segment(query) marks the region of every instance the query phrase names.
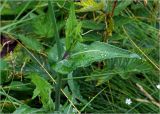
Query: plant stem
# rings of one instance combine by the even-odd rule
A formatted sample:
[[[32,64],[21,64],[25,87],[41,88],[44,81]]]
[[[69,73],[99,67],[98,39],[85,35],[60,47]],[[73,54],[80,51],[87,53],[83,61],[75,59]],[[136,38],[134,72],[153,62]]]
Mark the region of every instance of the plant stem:
[[[55,38],[57,46],[58,58],[59,62],[62,58],[62,55],[61,57],[62,51],[62,47],[61,47],[59,35],[56,23],[56,19],[54,11],[54,7],[50,0],[48,1],[50,18],[52,19],[52,23],[54,28],[55,34]],[[57,82],[55,90],[56,91],[55,98],[55,110],[58,111],[59,111],[60,101],[60,96],[61,88],[62,76],[59,74],[57,74],[57,78],[56,82]]]

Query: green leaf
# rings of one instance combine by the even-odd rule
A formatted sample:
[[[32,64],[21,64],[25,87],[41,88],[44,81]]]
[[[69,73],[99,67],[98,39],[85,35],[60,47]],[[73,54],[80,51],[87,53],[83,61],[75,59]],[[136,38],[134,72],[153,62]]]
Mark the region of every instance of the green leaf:
[[[139,59],[135,59],[131,58],[133,59],[123,58],[119,58],[117,59],[111,59],[108,61],[107,62],[109,68],[112,69],[113,72],[118,74],[119,75],[124,79],[128,79],[132,74],[141,73],[146,73],[153,69],[150,64],[149,65],[146,61]]]
[[[81,0],[80,3],[75,3],[78,5],[82,6],[82,8],[78,9],[77,12],[90,12],[94,11],[103,10],[104,8],[104,2],[103,1],[97,2],[94,1],[96,0]]]
[[[58,60],[58,55],[57,48],[57,44],[54,45],[54,46],[49,49],[47,53],[48,53],[48,58],[53,64],[53,62],[57,62]],[[61,41],[60,39],[61,46],[63,47],[62,50],[61,56],[63,56],[66,50],[65,49],[65,42],[63,38]]]
[[[95,33],[95,31],[92,32],[84,35],[83,36],[83,42],[89,42],[98,41],[103,38],[102,37],[100,34]]]
[[[52,12],[52,11],[50,8],[46,14],[43,14],[39,16],[37,16],[33,14],[30,16],[35,17],[37,18],[33,20],[32,25],[34,31],[33,32],[37,33],[35,34],[42,36],[40,37],[49,38],[53,38],[51,37],[55,36],[55,32],[54,25],[52,21],[53,18],[51,14]],[[57,21],[56,26],[57,24],[58,31],[60,31],[65,25],[65,21],[61,20],[62,21]]]
[[[51,92],[52,86],[44,79],[37,74],[33,73],[30,75],[30,77],[32,82],[36,85],[36,89],[34,91],[32,98],[33,99],[38,96],[40,97],[42,103],[44,108],[51,111],[52,110],[53,112],[54,108],[54,104],[51,97]]]
[[[140,59],[128,58],[112,58],[114,59],[110,59],[106,61],[107,66],[102,70],[96,70],[92,73],[90,77],[86,79],[86,81],[95,80],[97,80],[97,84],[96,85],[98,86],[110,80],[113,76],[117,76],[118,75],[122,77],[120,78],[127,79],[131,76],[133,76],[137,74],[138,73],[145,73],[149,72],[154,69],[145,61]]]
[[[75,45],[77,41],[82,41],[82,38],[80,32],[81,34],[81,29],[82,23],[78,22],[76,19],[75,11],[73,2],[71,5],[69,16],[69,18],[68,18],[66,23],[66,27],[65,31],[66,29],[65,35],[66,33],[66,49],[67,51],[73,48]]]
[[[133,1],[131,0],[122,0],[124,1],[120,1],[120,2],[116,8],[115,9],[114,14],[115,16],[120,14],[120,12],[122,12],[125,8],[126,10],[126,7],[130,5]]]
[[[72,79],[70,81],[70,78],[73,78],[72,73],[72,72],[68,74],[68,79],[69,77],[68,83],[69,87],[72,92],[72,95],[74,99],[77,99],[83,103],[86,104],[87,102],[82,96],[80,92],[79,86],[77,82],[76,81]]]
[[[22,105],[14,111],[13,114],[29,114],[40,113],[44,113],[44,109],[40,109],[32,108],[26,105]]]
[[[58,72],[63,74],[67,74],[76,69],[79,67],[83,67],[87,66],[96,61],[101,61],[106,59],[117,58],[121,57],[124,58],[141,58],[136,54],[131,52],[114,46],[106,43],[100,42],[95,42],[90,45],[87,45],[79,43],[72,54],[66,59],[63,60],[57,63],[54,67],[54,69]]]
[[[97,81],[96,87],[97,86],[98,86],[110,80],[110,78],[111,80],[114,75],[105,75],[107,76],[100,77]]]
[[[28,86],[26,86],[30,84],[29,83],[27,84],[24,83],[19,81],[12,81],[10,85],[9,86],[5,86],[4,89],[7,90],[20,91],[29,91],[33,89],[31,88]]]
[[[7,70],[8,69],[8,65],[6,61],[2,59],[0,59],[0,71],[3,70]]]
[[[72,4],[70,9],[69,18],[67,19],[66,26],[66,48],[68,51],[71,45],[72,41],[71,36],[72,38],[71,34],[74,28],[76,27],[77,23],[76,17],[74,9],[74,5]]]
[[[82,23],[82,28],[94,30],[104,30],[105,28],[105,24],[101,23],[98,23],[94,21],[90,20],[83,20]]]
[[[7,62],[8,61],[3,60],[5,59],[0,59],[0,84],[2,84],[9,81],[10,79],[11,81],[12,76],[7,74],[10,72],[9,71],[9,66]]]
[[[37,4],[36,2],[31,0],[23,1],[13,1],[9,0],[9,1],[6,2],[8,3],[5,3],[4,7],[1,12],[1,15],[18,15],[26,5],[28,2],[29,4],[25,10],[35,7]],[[29,3],[30,2],[32,3]]]
[[[120,26],[121,27],[126,24],[131,23],[133,23],[135,21],[131,18],[120,16],[116,16],[114,19],[115,25],[117,26],[115,26],[118,30]]]
[[[43,50],[43,47],[40,42],[39,43],[36,39],[32,38],[22,35],[18,35],[18,39],[20,39],[24,45],[28,48],[33,50],[38,51],[38,52]]]
[[[52,21],[49,15],[50,14],[44,14],[46,15],[37,16],[39,17],[35,19],[32,23],[33,29],[34,27],[34,32],[38,35],[40,35],[42,37],[47,37],[45,38],[53,37],[54,33],[54,31]]]

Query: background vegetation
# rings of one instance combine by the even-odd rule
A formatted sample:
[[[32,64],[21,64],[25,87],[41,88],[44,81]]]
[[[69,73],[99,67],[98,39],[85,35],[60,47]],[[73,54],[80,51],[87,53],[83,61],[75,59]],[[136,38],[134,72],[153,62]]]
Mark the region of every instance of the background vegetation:
[[[16,114],[39,113],[56,113],[60,112],[65,114],[84,113],[158,113],[160,106],[160,99],[159,94],[160,90],[159,75],[159,24],[160,19],[158,16],[159,0],[81,0],[81,2],[69,0],[35,0],[18,0],[14,1],[10,0],[4,0],[0,2],[1,26],[0,30],[1,34],[1,44],[0,49],[1,51],[0,66],[0,113],[12,113]]]

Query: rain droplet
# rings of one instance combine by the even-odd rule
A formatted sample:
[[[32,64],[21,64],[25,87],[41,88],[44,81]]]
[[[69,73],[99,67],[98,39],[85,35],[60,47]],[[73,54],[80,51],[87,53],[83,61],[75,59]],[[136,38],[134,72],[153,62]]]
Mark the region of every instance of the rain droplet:
[[[141,58],[139,55],[135,54],[131,54],[130,57],[132,58],[136,58],[141,59]]]

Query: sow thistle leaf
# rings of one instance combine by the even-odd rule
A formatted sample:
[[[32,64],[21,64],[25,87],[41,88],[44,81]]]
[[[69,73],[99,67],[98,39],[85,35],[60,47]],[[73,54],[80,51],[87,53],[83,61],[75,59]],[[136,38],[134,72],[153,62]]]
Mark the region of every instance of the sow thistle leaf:
[[[94,11],[103,10],[104,9],[104,5],[103,1],[97,2],[96,2],[93,0],[82,0],[78,3],[75,3],[78,5],[83,7],[79,9],[78,8],[77,12],[90,12]]]
[[[98,86],[110,80],[113,76],[117,76],[118,75],[122,77],[120,78],[126,79],[130,78],[128,77],[135,75],[133,74],[142,73],[146,73],[151,71],[149,70],[153,70],[153,69],[150,64],[149,65],[146,61],[138,59],[132,58],[112,58],[114,59],[110,59],[106,61],[107,67],[102,70],[97,70],[92,73],[90,77],[86,79],[86,81],[95,80],[97,80],[97,84],[96,85]]]
[[[119,57],[126,58],[136,58],[140,59],[140,57],[136,54],[131,52],[114,46],[103,42],[95,42],[90,45],[86,45],[81,43],[78,43],[74,51],[68,58],[61,61],[57,63],[54,67],[54,69],[58,72],[63,74],[67,74],[76,69],[79,67],[85,67],[89,65],[94,62],[99,61],[106,60],[104,59],[119,58]]]
[[[52,110],[54,110],[54,104],[51,97],[51,92],[52,86],[44,79],[37,74],[33,73],[30,75],[30,77],[31,79],[34,84],[36,85],[36,89],[34,91],[32,98],[33,99],[38,96],[39,96],[43,105],[43,109],[44,108],[51,111]]]
[[[149,64],[144,60],[137,59],[133,58],[129,59],[130,58],[120,58],[116,59],[111,59],[107,61],[108,67],[108,68],[116,71],[113,71],[118,73],[116,74],[120,74],[118,75],[123,76],[121,77],[126,79],[127,77],[128,79],[127,75],[122,75],[124,74],[131,73],[129,72],[141,73],[145,73],[151,71],[149,70],[153,70],[153,69],[150,64]]]
[[[40,51],[44,48],[43,47],[40,42],[39,43],[36,39],[27,37],[23,35],[18,35],[18,39],[20,39],[24,45],[28,48],[39,52]]]

